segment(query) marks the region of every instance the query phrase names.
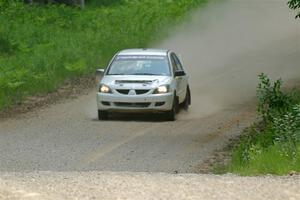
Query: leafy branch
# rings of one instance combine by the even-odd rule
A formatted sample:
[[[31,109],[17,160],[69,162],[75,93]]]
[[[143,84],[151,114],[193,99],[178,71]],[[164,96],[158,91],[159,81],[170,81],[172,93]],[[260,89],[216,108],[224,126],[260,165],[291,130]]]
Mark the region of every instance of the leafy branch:
[[[298,10],[298,12],[296,16],[294,17],[296,18],[300,18],[300,0],[290,0],[288,3],[289,8],[294,10]]]

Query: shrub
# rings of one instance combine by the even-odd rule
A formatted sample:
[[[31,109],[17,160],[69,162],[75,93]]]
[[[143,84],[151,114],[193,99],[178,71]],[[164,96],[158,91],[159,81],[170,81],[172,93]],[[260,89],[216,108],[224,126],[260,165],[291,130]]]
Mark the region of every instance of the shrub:
[[[228,167],[228,171],[235,172],[245,175],[253,175],[269,173],[280,174],[288,173],[290,170],[300,171],[300,104],[300,92],[295,91],[285,92],[281,89],[282,83],[280,79],[272,83],[266,75],[263,74],[259,75],[260,82],[257,88],[258,100],[258,113],[262,118],[262,122],[254,124],[247,130],[246,135],[242,137],[239,144],[234,149],[231,163]]]
[[[282,148],[282,153],[283,153],[290,156],[294,159],[296,159],[297,155],[297,146],[300,142],[300,105],[298,104],[293,107],[292,111],[291,111],[280,117],[276,118],[274,118],[274,123],[273,127],[275,138],[274,143],[278,143]]]
[[[262,73],[262,74],[259,75],[260,83],[259,83],[257,88],[258,104],[258,112],[266,124],[269,121],[273,121],[273,117],[279,116],[285,113],[289,110],[290,110],[292,103],[292,96],[282,91],[282,81],[281,79],[277,80],[272,84],[270,80],[266,75]]]

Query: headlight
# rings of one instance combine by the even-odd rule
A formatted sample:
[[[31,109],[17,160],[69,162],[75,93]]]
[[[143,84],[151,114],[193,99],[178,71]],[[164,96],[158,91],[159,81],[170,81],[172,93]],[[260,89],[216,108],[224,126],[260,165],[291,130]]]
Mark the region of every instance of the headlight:
[[[163,86],[159,86],[154,92],[154,94],[159,94],[168,93],[169,91],[169,85],[161,85]]]
[[[100,85],[99,90],[99,92],[104,93],[111,93],[111,89],[106,85]]]

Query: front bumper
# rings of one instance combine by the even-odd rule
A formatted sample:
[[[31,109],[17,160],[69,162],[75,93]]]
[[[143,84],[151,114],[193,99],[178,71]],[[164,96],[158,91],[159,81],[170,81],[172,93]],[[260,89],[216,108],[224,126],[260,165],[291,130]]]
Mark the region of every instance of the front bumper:
[[[137,95],[119,95],[115,94],[97,93],[97,105],[99,110],[113,111],[120,112],[124,111],[125,112],[161,112],[171,110],[174,97],[174,93],[159,94]]]

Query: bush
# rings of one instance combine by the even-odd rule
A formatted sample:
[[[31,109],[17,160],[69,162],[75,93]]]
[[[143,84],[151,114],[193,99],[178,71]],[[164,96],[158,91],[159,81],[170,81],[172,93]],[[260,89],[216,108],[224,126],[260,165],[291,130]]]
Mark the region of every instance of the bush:
[[[296,171],[300,171],[300,92],[293,91],[285,92],[281,89],[282,83],[280,79],[272,83],[266,75],[262,74],[260,76],[259,74],[260,82],[257,89],[258,99],[258,112],[262,119],[262,122],[253,125],[247,130],[247,134],[243,137],[242,137],[240,142],[235,148],[233,152],[232,161],[228,168],[229,171],[239,173],[245,175],[253,175],[269,173],[280,174],[287,173],[292,170]]]
[[[272,126],[274,133],[275,138],[274,143],[278,144],[282,147],[283,153],[290,156],[294,159],[296,159],[298,155],[297,154],[297,146],[300,142],[300,104],[298,104],[293,107],[292,111],[288,112],[282,116],[280,117],[274,118],[273,127]]]
[[[258,105],[258,112],[262,118],[265,123],[270,122],[272,122],[274,117],[279,116],[285,113],[290,110],[293,102],[293,99],[291,95],[282,91],[282,81],[281,79],[277,80],[272,84],[270,80],[266,75],[262,73],[262,74],[259,75],[260,82],[257,88],[257,94],[259,102]]]

